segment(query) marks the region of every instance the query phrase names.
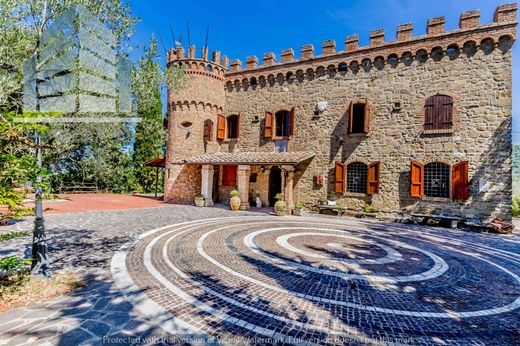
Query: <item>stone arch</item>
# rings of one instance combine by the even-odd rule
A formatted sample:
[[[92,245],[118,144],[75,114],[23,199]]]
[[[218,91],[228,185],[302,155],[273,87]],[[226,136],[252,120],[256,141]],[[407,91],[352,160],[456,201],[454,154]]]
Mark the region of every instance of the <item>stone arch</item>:
[[[365,72],[369,72],[371,70],[372,66],[372,62],[370,58],[366,58],[362,60],[361,65],[361,66]]]
[[[415,55],[417,60],[421,63],[425,63],[428,60],[429,56],[429,55],[426,49],[419,49],[416,53]]]
[[[483,54],[488,55],[492,53],[496,47],[494,38],[492,37],[487,37],[483,39],[482,39],[480,43],[480,49],[485,53]]]
[[[441,61],[444,55],[444,51],[442,47],[440,46],[436,46],[431,49],[430,55],[434,61]]]
[[[383,56],[379,55],[374,58],[374,65],[378,70],[382,70],[384,68],[385,64],[385,58]]]
[[[310,80],[314,79],[315,73],[313,68],[308,68],[305,73],[307,80],[312,81]]]
[[[511,35],[502,35],[498,40],[497,47],[503,52],[509,51],[512,47],[514,42],[514,37]]]
[[[478,48],[476,41],[472,40],[469,40],[463,43],[462,52],[469,58],[475,55]]]

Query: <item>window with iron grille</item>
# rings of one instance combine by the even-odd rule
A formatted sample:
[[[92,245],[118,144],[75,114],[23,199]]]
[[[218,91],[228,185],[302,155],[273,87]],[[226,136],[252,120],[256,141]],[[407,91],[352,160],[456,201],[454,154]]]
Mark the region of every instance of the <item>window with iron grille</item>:
[[[347,167],[347,192],[360,193],[367,193],[367,185],[368,167],[365,163],[356,162],[354,163],[350,163]]]
[[[424,195],[429,197],[433,197],[450,198],[450,166],[446,164],[439,162],[434,162],[428,164],[424,166]]]

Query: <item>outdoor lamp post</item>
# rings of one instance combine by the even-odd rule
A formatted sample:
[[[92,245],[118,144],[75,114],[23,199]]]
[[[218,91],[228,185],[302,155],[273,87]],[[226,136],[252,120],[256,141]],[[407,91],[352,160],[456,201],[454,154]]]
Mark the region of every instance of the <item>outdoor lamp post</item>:
[[[43,214],[42,197],[42,186],[41,188],[42,177],[39,171],[36,178],[35,195],[35,215],[36,217],[34,223],[32,249],[32,258],[31,273],[36,276],[43,278],[50,278],[51,276],[49,269],[48,252],[48,248],[45,234],[45,230]],[[42,169],[41,144],[41,135],[37,129],[35,132],[35,151],[37,162],[37,166],[39,170]]]

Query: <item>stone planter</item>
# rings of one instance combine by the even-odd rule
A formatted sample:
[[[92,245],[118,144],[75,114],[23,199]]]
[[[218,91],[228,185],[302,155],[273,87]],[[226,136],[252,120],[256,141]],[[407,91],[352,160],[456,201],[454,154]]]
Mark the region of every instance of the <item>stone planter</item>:
[[[238,196],[234,196],[230,198],[230,206],[232,211],[238,211],[240,209],[241,201],[239,197]]]
[[[284,216],[285,214],[285,209],[286,205],[285,201],[281,200],[280,200],[276,202],[274,206],[275,212],[277,216]]]
[[[304,209],[302,208],[297,208],[293,209],[293,214],[297,216],[302,216],[304,212]]]
[[[196,197],[195,201],[195,205],[198,207],[204,207],[205,205],[205,200],[200,198],[197,199]]]

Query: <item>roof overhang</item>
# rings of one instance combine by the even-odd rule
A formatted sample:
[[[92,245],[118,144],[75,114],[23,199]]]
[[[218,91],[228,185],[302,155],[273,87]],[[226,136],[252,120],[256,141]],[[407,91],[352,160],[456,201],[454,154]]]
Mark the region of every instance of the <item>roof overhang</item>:
[[[189,157],[173,159],[171,163],[174,164],[185,164],[208,165],[226,165],[230,164],[243,165],[296,165],[302,162],[313,158],[316,154],[308,152],[239,152],[237,153],[217,153],[197,155]]]

